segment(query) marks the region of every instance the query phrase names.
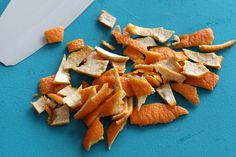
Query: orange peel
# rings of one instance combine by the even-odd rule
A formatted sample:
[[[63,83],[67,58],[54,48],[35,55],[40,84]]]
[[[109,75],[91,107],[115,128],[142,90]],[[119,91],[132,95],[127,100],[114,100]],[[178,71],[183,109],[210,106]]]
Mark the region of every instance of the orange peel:
[[[182,71],[182,67],[177,61],[175,57],[168,57],[170,58],[159,61],[154,64],[159,65],[160,65],[176,72],[178,72]]]
[[[193,47],[205,44],[212,44],[213,40],[214,40],[214,36],[213,31],[211,28],[204,28],[206,29],[202,29],[191,34],[180,35],[179,37],[180,41],[178,41],[172,44],[173,47],[176,48],[182,48]]]
[[[122,45],[131,47],[143,53],[145,53],[147,51],[147,47],[140,42],[141,41],[135,40],[133,39],[128,36],[121,33],[120,28],[119,26],[116,26],[114,30],[113,29],[112,33],[116,39],[117,43],[122,44]]]
[[[80,50],[79,51],[71,52],[68,57],[68,58],[64,67],[64,69],[73,69],[71,68],[76,67],[80,65],[94,50],[93,48],[89,46],[86,46],[84,47]]]
[[[132,97],[128,99],[128,110],[127,110],[125,115],[121,118],[116,121],[117,124],[120,125],[125,122],[132,113],[133,111],[133,98]]]
[[[105,26],[110,27],[108,28],[113,28],[116,22],[116,18],[104,10],[102,10],[99,17],[98,16],[98,21],[104,25]]]
[[[212,72],[209,72],[205,74],[200,77],[188,76],[187,77],[185,81],[185,83],[195,86],[203,88],[210,90],[213,90],[216,85],[217,84],[219,80],[219,76],[216,74]]]
[[[40,80],[39,86],[40,94],[43,95],[51,93],[56,93],[68,85],[64,84],[59,84],[54,82],[54,80],[55,76],[53,74],[52,76],[48,76],[41,79]]]
[[[154,38],[156,40],[162,43],[166,42],[174,33],[175,32],[171,30],[167,30],[162,27],[158,28],[147,28],[136,26],[132,24],[128,24],[125,29],[125,31],[132,35],[146,36],[150,36]]]
[[[171,81],[175,81],[179,83],[182,83],[186,78],[185,76],[181,74],[169,69],[165,67],[160,65],[156,65],[155,68],[156,71],[160,73],[163,80],[163,84],[164,83]]]
[[[124,103],[122,104],[121,105],[118,113],[112,116],[112,120],[117,120],[125,116],[128,109],[127,99],[124,99]]]
[[[72,69],[79,73],[81,73],[94,77],[98,77],[102,75],[106,70],[107,66],[109,62],[110,61],[105,60],[100,60],[92,59],[88,60],[82,65],[78,67]],[[91,68],[92,67],[94,68]]]
[[[182,95],[184,97],[189,101],[193,103],[195,105],[197,105],[199,102],[200,101],[197,93],[197,88],[196,88],[192,86],[187,84],[177,83],[172,83],[171,86],[172,90],[173,90],[178,93]]]
[[[185,109],[179,106],[170,106],[166,104],[155,103],[151,104],[143,105],[141,109],[139,111],[137,107],[134,108],[133,112],[130,117],[130,120],[131,124],[139,125],[140,126],[151,125],[161,123],[169,123],[176,119],[178,117],[182,115],[188,114],[188,111]]]
[[[150,48],[149,52],[150,51],[155,52],[161,55],[160,60],[167,59],[170,57],[174,57],[174,54],[177,52],[168,47],[164,46],[159,46],[157,47]]]
[[[124,102],[122,101],[126,94],[123,90],[119,90],[116,92],[111,96],[102,104],[101,105],[101,109],[99,115],[101,117],[111,116],[117,114],[119,111],[120,109],[120,105]]]
[[[41,96],[41,97],[36,100],[36,101],[31,103],[33,108],[34,108],[37,113],[40,114],[46,109],[44,107],[47,103],[47,97],[45,96]]]
[[[71,52],[78,50],[84,47],[84,40],[82,39],[76,39],[67,43],[68,51]]]
[[[70,85],[69,85],[57,92],[58,95],[66,97],[67,96],[71,95],[77,91],[78,90]]]
[[[156,89],[158,93],[168,104],[172,106],[176,105],[176,101],[172,91],[169,83],[167,83],[161,86]]]
[[[70,78],[71,80],[69,73],[69,71],[65,69],[64,68],[65,64],[66,66],[66,55],[64,54],[59,67],[54,79],[54,82],[59,83],[66,84],[70,84]]]
[[[137,38],[136,40],[140,41],[141,43],[147,47],[152,47],[157,46],[157,43],[155,41],[152,37],[144,37],[142,38]]]
[[[206,66],[207,66],[219,69],[221,68],[221,65],[223,58],[222,56],[218,56],[214,53],[209,53],[205,54],[189,50],[185,49],[183,49],[186,56],[190,59],[196,62],[201,63]]]
[[[69,109],[67,105],[64,105],[60,107],[53,110],[53,114],[52,116],[51,123],[48,125],[54,126],[65,125],[70,123],[70,118]]]
[[[142,53],[135,49],[131,47],[128,46],[124,49],[123,54],[129,57],[130,59],[131,60],[136,63],[139,64],[145,63],[144,62],[144,55]]]
[[[121,74],[125,73],[126,69],[126,62],[117,62],[111,61],[112,66],[115,68],[117,68],[118,72]]]
[[[156,91],[152,88],[152,87],[148,81],[143,78],[138,77],[134,76],[130,77],[129,78],[129,83],[131,86],[134,92],[137,97],[143,96],[147,96],[150,95]]]
[[[107,134],[108,148],[110,150],[113,143],[116,138],[121,131],[124,127],[127,121],[128,120],[123,121],[122,123],[118,124],[114,121],[111,123],[107,130]]]
[[[107,83],[105,84],[104,84],[102,88],[93,96],[85,102],[85,103],[79,111],[74,115],[74,119],[77,120],[84,118],[84,117],[96,109],[98,106],[99,105],[104,101],[111,92],[111,89],[109,88]]]
[[[47,94],[49,98],[58,103],[59,104],[63,104],[63,97],[62,97],[58,95],[53,93],[48,93],[50,94]]]
[[[184,64],[182,74],[189,76],[192,76],[199,77],[207,73],[208,72],[210,71],[201,63],[194,63],[186,60],[185,62],[184,60]]]
[[[129,60],[129,57],[118,55],[114,53],[112,53],[101,48],[102,47],[95,46],[95,49],[98,55],[99,55],[103,58],[111,61],[118,62],[127,62],[125,61]]]
[[[161,54],[151,51],[147,51],[143,54],[145,54],[145,64],[151,64],[155,63],[161,59]]]
[[[140,64],[136,64],[136,66],[135,64],[133,68],[136,69],[141,69],[142,70],[151,72],[154,71],[154,65],[150,64],[152,65]]]
[[[93,145],[101,140],[105,139],[104,138],[103,136],[104,132],[104,129],[102,123],[98,120],[100,119],[96,119],[91,125],[88,129],[86,133],[83,141],[83,145],[85,150],[89,151],[92,146]]]
[[[228,48],[232,46],[236,43],[236,40],[232,40],[228,41],[222,44],[214,45],[199,45],[199,47],[200,51],[205,52],[213,52],[221,50]]]
[[[60,26],[58,27],[56,27],[45,31],[44,34],[48,44],[49,42],[50,44],[53,43],[62,42],[64,38],[64,27]]]
[[[115,49],[115,47],[109,43],[104,40],[102,40],[101,43],[102,45],[112,51],[116,50]]]

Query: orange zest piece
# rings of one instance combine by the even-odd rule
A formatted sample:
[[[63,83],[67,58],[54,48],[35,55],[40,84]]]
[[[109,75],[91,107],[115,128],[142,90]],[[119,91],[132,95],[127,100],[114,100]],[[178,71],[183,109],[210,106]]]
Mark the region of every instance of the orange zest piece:
[[[96,86],[89,86],[91,87],[87,87],[83,89],[80,89],[79,92],[80,96],[81,94],[82,100],[82,104],[84,104],[88,99],[91,95],[92,93],[96,93]]]
[[[152,72],[145,72],[147,73],[143,73],[145,74],[143,75],[148,82],[154,87],[159,87],[161,85],[162,81],[162,80],[159,74]]]
[[[128,99],[128,108],[125,115],[121,118],[116,121],[117,124],[119,125],[125,122],[132,113],[133,111],[133,98],[132,97]]]
[[[219,76],[216,74],[212,72],[209,72],[199,77],[189,76],[188,75],[185,81],[185,83],[195,86],[203,88],[210,90],[213,90],[219,80]]]
[[[172,44],[174,48],[182,48],[193,47],[205,44],[209,45],[210,43],[211,45],[214,39],[213,30],[210,28],[206,28],[201,30],[200,30],[191,34],[180,35],[179,37],[180,41],[177,42]]]
[[[129,82],[129,78],[125,77],[126,76],[121,76],[120,78],[123,90],[125,91],[126,95],[127,96],[131,97],[135,95],[135,94]]]
[[[140,42],[141,41],[135,40],[133,39],[128,36],[121,33],[119,28],[117,26],[113,31],[112,33],[116,39],[117,43],[122,44],[122,45],[131,47],[143,53],[145,53],[147,51],[147,47]]]
[[[140,52],[137,50],[133,48],[128,46],[128,47],[125,48],[123,52],[123,54],[129,57],[133,62],[141,64],[142,63],[144,63],[144,55]]]
[[[150,84],[149,82],[144,79],[139,78],[135,77],[130,77],[129,79],[129,83],[131,86],[134,92],[137,97],[150,95],[151,94],[155,91],[154,90]]]
[[[63,104],[63,97],[60,96],[56,94],[52,93],[48,94],[47,94],[49,98],[58,103],[59,104]]]
[[[62,42],[64,38],[64,27],[60,26],[58,27],[56,27],[45,31],[44,34],[46,39],[48,43],[53,43]]]
[[[83,120],[86,125],[86,126],[90,126],[95,119],[99,118],[99,114],[101,110],[101,106],[99,106],[99,107],[94,110],[94,111],[90,113],[86,116],[83,118]]]
[[[47,76],[49,77],[42,78],[40,81],[39,86],[40,94],[43,95],[51,93],[56,93],[68,85],[64,84],[58,84],[54,82],[54,80],[55,76]]]
[[[108,83],[109,87],[112,88],[114,87],[115,83],[115,76],[102,76],[97,78],[96,78],[93,83],[93,85],[98,85],[99,87],[100,89],[104,83]]]
[[[134,69],[140,69],[146,71],[153,72],[154,68],[154,66],[152,65],[140,64],[136,64],[135,66],[134,64]]]
[[[109,87],[108,86],[107,82],[106,84],[104,84],[102,88],[98,91],[98,93],[93,96],[85,102],[85,103],[82,107],[74,116],[75,121],[76,120],[80,120],[79,119],[83,118],[94,110],[98,107],[98,105],[102,103],[110,93],[111,92]]]
[[[161,58],[161,54],[154,52],[150,51],[146,51],[145,54],[145,63],[148,64],[152,64],[160,60]]]
[[[181,83],[172,83],[171,86],[172,90],[173,90],[178,93],[185,97],[185,98],[191,102],[195,105],[199,103],[200,100],[199,99],[197,92],[197,88],[194,87],[190,85]]]
[[[175,51],[168,47],[162,46],[157,46],[159,47],[154,47],[149,50],[155,52],[156,52],[160,54],[161,55],[160,60],[166,59],[170,57],[173,57],[176,52],[177,51]]]
[[[134,109],[132,114],[131,115],[130,120],[131,124],[135,124],[141,126],[149,125],[154,124],[163,123],[167,123],[171,122],[177,118],[178,117],[182,115],[188,114],[188,111],[185,109],[179,106],[170,106],[166,104],[154,103],[155,104],[151,104],[143,105],[141,109],[138,112],[138,108],[137,105]]]
[[[126,62],[111,62],[112,66],[112,67],[117,68],[119,74],[121,74],[125,73],[126,69]]]
[[[112,116],[112,120],[117,120],[125,116],[128,109],[127,99],[124,99],[124,103],[122,105],[121,103],[120,110],[117,114],[116,114]]]
[[[104,117],[113,115],[117,114],[120,110],[120,106],[123,102],[122,100],[125,96],[125,92],[122,90],[118,90],[118,91],[104,102],[101,106],[100,114],[99,115],[100,117]]]
[[[95,119],[100,117],[104,117],[109,115],[113,115],[117,114],[120,110],[121,109],[120,105],[122,104],[122,100],[125,94],[123,91],[117,91],[116,93],[111,96],[101,105],[94,110],[94,111],[89,114],[83,119],[86,125],[89,126],[90,126]]]
[[[108,148],[111,149],[111,147],[114,141],[119,133],[124,127],[127,121],[126,119],[125,121],[120,124],[118,124],[114,121],[112,122],[110,126],[109,126],[107,130],[107,134]]]
[[[228,48],[232,46],[236,43],[236,40],[232,40],[228,41],[222,44],[216,45],[199,45],[199,47],[200,51],[205,52],[213,52],[221,50]]]
[[[68,42],[67,45],[69,52],[72,52],[80,49],[84,47],[84,40],[82,39],[75,39],[75,40]]]
[[[91,125],[88,129],[86,133],[83,141],[83,145],[85,149],[85,150],[89,151],[92,145],[98,142],[99,141],[104,139],[103,135],[104,133],[104,129],[102,123],[98,120],[100,119],[96,119]]]
[[[185,52],[175,52],[174,54],[174,58],[175,57],[177,61],[183,61],[188,60],[188,57],[183,53]]]

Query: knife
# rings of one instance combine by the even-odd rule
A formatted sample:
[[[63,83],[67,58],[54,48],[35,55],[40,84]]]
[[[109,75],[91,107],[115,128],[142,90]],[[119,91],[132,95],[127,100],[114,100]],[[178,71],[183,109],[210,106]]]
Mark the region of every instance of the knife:
[[[39,49],[46,44],[43,34],[45,30],[57,26],[61,26],[66,27],[82,13],[94,0],[45,0],[15,0],[10,2],[3,13],[0,18],[0,62],[7,66],[11,65],[15,65],[23,60],[27,57],[31,55]]]

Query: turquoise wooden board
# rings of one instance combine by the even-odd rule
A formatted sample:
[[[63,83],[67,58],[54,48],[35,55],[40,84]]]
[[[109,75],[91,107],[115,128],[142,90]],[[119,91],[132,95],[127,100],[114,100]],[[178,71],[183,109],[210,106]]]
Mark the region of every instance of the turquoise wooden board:
[[[236,46],[217,53],[224,56],[222,68],[216,73],[220,76],[220,80],[214,91],[210,92],[202,89],[198,90],[201,102],[198,106],[194,107],[178,94],[175,94],[178,104],[188,109],[190,114],[180,118],[170,124],[150,126],[141,128],[136,126],[127,125],[117,138],[110,151],[108,151],[106,141],[102,141],[92,147],[90,152],[83,151],[82,142],[86,129],[85,125],[81,122],[76,122],[72,120],[70,126],[54,127],[48,127],[46,120],[48,115],[45,114],[38,116],[31,107],[30,102],[35,100],[31,96],[38,91],[38,83],[40,78],[55,73],[63,54],[68,53],[66,49],[66,43],[71,40],[78,38],[83,38],[87,44],[92,46],[99,45],[102,39],[115,43],[114,39],[111,35],[109,30],[97,22],[97,17],[103,8],[118,18],[117,23],[123,27],[128,23],[132,23],[146,27],[157,27],[162,26],[168,29],[174,29],[176,34],[189,33],[205,27],[210,27],[214,30],[215,38],[214,43],[221,43],[228,40],[236,38],[236,21],[235,17],[236,13],[236,1],[232,0],[223,1],[217,0],[195,0],[191,1],[183,0],[161,0],[157,1],[153,0],[144,1],[140,0],[133,1],[119,0],[97,0],[78,18],[66,29],[64,42],[59,44],[46,45],[33,55],[17,65],[12,67],[0,66],[0,157],[11,157],[15,156],[22,157],[28,156],[39,157],[55,156],[62,157],[95,156],[132,156],[139,157],[143,156],[174,157],[197,157],[202,156],[213,157],[236,156],[236,125],[235,121],[236,113],[235,98],[236,76],[235,63],[236,53]],[[73,85],[78,86],[82,79],[87,79],[89,78],[72,72],[73,80]],[[155,93],[148,99],[148,103],[161,100]],[[104,119],[102,121],[107,129],[110,120]],[[120,46],[116,45],[119,49],[115,52],[122,54]],[[132,67],[129,62],[129,69]]]

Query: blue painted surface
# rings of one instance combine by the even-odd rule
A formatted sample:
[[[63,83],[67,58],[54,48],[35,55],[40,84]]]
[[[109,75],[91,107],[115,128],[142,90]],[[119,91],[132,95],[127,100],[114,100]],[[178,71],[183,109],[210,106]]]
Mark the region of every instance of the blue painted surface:
[[[110,34],[110,30],[105,28],[96,22],[97,17],[101,9],[104,9],[111,13],[118,18],[117,23],[123,27],[129,22],[139,25],[149,27],[163,26],[166,28],[176,30],[176,34],[189,33],[205,27],[212,27],[215,33],[215,43],[220,43],[236,37],[235,29],[236,27],[236,1],[232,0],[223,1],[217,0],[194,1],[180,0],[161,0],[157,1],[151,0],[147,2],[141,0],[137,0],[134,4],[125,0],[100,0],[92,4],[92,6],[68,27],[65,32],[65,39],[63,43],[52,45],[47,45],[30,57],[16,66],[12,67],[0,66],[0,157],[11,157],[15,156],[22,157],[28,156],[41,157],[53,156],[64,157],[93,156],[148,156],[168,157],[166,156],[179,157],[197,157],[201,156],[216,157],[236,156],[236,125],[235,121],[236,113],[235,98],[236,75],[235,64],[236,52],[236,46],[218,53],[224,56],[223,67],[217,73],[220,77],[220,81],[215,90],[211,92],[202,89],[198,89],[201,100],[199,106],[193,107],[181,97],[176,94],[178,104],[187,108],[190,112],[189,116],[181,117],[172,124],[151,126],[140,128],[135,126],[127,125],[119,135],[109,152],[105,140],[93,146],[90,152],[85,152],[82,147],[82,142],[86,129],[83,123],[72,121],[69,126],[61,127],[49,127],[46,122],[47,116],[44,114],[40,116],[36,115],[29,102],[33,101],[32,96],[38,89],[37,85],[40,78],[55,73],[63,53],[67,53],[65,46],[68,41],[79,37],[84,38],[86,43],[94,46],[99,44],[102,39],[114,41]],[[82,78],[86,80],[86,77],[73,73],[73,84],[78,84]],[[154,94],[147,102],[153,102],[160,99]],[[107,124],[108,120],[102,120]]]
[[[9,2],[9,0],[1,0],[0,3],[0,16],[4,10]]]

